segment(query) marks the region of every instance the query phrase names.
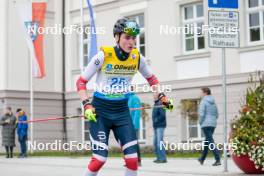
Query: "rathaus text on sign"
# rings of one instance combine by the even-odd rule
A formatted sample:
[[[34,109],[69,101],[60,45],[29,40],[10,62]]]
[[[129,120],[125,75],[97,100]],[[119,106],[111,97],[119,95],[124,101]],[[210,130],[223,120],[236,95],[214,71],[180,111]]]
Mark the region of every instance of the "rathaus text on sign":
[[[209,10],[209,15],[208,13],[209,21],[209,27],[210,29],[208,34],[209,36],[209,45],[210,47],[221,48],[235,48],[239,47],[239,13],[235,11],[221,11]]]

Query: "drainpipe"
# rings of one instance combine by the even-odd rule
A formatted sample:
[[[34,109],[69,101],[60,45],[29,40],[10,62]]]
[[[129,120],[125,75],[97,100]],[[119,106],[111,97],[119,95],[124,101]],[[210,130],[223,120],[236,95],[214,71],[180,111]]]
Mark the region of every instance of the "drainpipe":
[[[66,91],[65,70],[65,35],[66,34],[62,33],[62,109],[63,117],[67,116],[66,115],[66,99],[65,97]],[[67,142],[67,124],[66,119],[63,119],[63,142]],[[65,0],[62,0],[62,28],[66,27],[65,26]]]

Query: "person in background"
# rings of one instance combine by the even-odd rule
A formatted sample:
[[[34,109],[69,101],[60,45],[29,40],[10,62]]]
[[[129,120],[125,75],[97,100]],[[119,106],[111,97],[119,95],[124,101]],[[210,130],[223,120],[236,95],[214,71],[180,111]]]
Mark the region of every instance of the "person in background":
[[[0,125],[2,125],[2,146],[4,146],[6,151],[6,158],[13,158],[13,149],[15,146],[15,136],[16,122],[16,118],[13,114],[12,112],[12,108],[10,107],[6,107],[4,110],[4,114],[0,119]]]
[[[140,131],[140,122],[141,114],[141,110],[132,110],[131,109],[130,114],[133,124],[134,128],[136,132],[137,141],[139,139]],[[128,101],[128,105],[130,109],[136,108],[140,108],[141,107],[141,103],[139,97],[133,92],[133,88],[131,88],[132,90],[131,96],[130,96]],[[138,147],[137,151],[138,157],[138,166],[141,166],[141,160],[140,147],[138,142]]]
[[[219,151],[218,151],[216,146],[214,143],[213,134],[216,127],[218,115],[218,110],[214,99],[211,95],[211,90],[207,87],[203,87],[205,88],[201,88],[201,92],[202,98],[199,108],[199,122],[202,130],[205,136],[205,140],[203,143],[203,151],[201,156],[198,160],[202,166],[204,162],[208,153],[209,147],[209,145],[215,145],[214,150],[212,150],[214,156],[216,161],[212,166],[216,166],[221,165]]]
[[[160,145],[163,141],[164,131],[166,127],[166,112],[164,108],[160,106],[162,105],[162,104],[158,97],[155,97],[154,95],[154,106],[152,114],[152,118],[154,131],[154,150],[157,158],[153,161],[156,163],[167,163],[166,152],[164,147],[160,147],[164,145]]]
[[[20,108],[18,109],[17,110],[18,124],[17,128],[17,132],[18,138],[20,145],[20,152],[21,150],[19,157],[20,158],[28,157],[27,156],[27,145],[26,145],[28,134],[28,124],[24,122],[27,121],[27,116],[25,112],[21,109]]]

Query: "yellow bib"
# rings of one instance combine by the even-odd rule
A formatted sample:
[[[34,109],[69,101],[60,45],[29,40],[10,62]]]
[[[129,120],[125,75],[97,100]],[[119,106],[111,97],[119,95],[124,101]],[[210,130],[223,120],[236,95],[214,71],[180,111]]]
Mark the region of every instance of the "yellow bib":
[[[130,93],[130,85],[134,75],[136,74],[138,70],[140,57],[139,53],[137,49],[133,49],[130,53],[129,57],[124,61],[119,60],[115,53],[115,51],[113,47],[101,47],[101,51],[105,52],[104,53],[104,61],[101,68],[98,72],[97,74],[97,78],[96,82],[97,86],[94,95],[95,96],[99,98],[111,100],[118,100],[127,99]]]
[[[106,47],[101,47],[101,49],[104,53],[104,62],[102,66],[102,71],[104,74],[111,75],[121,75],[119,76],[126,75],[130,75],[132,76],[136,74],[139,68],[138,69],[139,63],[139,57],[140,59],[139,53],[137,49],[133,49],[130,53],[130,54],[127,60],[123,61],[119,60],[117,56],[113,47],[108,47],[104,46]]]

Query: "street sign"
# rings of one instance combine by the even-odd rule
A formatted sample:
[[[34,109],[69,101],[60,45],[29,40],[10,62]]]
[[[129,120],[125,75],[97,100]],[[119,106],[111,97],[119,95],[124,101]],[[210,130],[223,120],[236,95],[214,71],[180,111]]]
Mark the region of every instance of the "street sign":
[[[209,17],[209,28],[208,32],[209,40],[209,47],[216,48],[238,48],[240,44],[239,39],[239,13],[236,11],[227,11],[209,10],[208,19]]]
[[[238,9],[238,0],[208,0],[208,7],[211,8],[227,8],[234,9]]]
[[[226,81],[226,48],[238,48],[240,39],[239,38],[239,19],[238,4],[238,0],[208,0],[208,5],[209,9],[208,14],[209,26],[209,30],[208,34],[209,38],[209,47],[222,48],[222,82],[223,114],[223,129],[224,133],[223,138],[223,143],[226,144],[228,143],[227,132],[228,127],[227,114],[227,104]],[[228,172],[227,155],[227,151],[225,148],[224,153],[224,172]]]

